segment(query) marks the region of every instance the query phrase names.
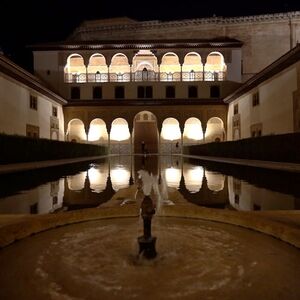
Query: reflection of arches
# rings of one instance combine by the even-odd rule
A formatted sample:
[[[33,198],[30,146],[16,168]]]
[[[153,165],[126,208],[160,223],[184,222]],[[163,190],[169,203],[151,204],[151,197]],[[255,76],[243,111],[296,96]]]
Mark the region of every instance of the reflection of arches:
[[[67,139],[68,141],[81,142],[86,141],[86,134],[83,122],[79,119],[72,119],[68,124],[67,135]]]
[[[65,77],[65,81],[68,82],[86,82],[86,67],[84,63],[84,60],[82,56],[78,54],[72,54],[68,56],[67,61],[67,62],[64,69]]]
[[[218,192],[224,189],[225,176],[223,174],[205,170],[205,175],[207,182],[208,189],[215,192]]]
[[[88,176],[91,190],[96,193],[100,193],[106,189],[108,174],[108,165],[104,165],[104,167],[100,169],[98,165],[98,167],[96,166],[93,167],[88,170]]]
[[[204,170],[202,166],[196,166],[191,164],[185,163],[183,165],[183,174],[184,178],[185,186],[188,191],[192,193],[196,193],[199,192],[202,186],[203,179],[204,175]]]
[[[185,123],[183,135],[184,140],[182,140],[186,143],[194,143],[203,140],[203,133],[201,124],[200,120],[194,117],[190,117],[192,118],[187,119]]]
[[[205,80],[213,81],[214,80],[223,80],[225,79],[224,72],[226,72],[226,64],[225,64],[223,55],[219,52],[211,52],[207,57],[207,61],[205,65]]]
[[[113,190],[117,191],[120,189],[129,187],[130,174],[129,170],[123,167],[119,166],[118,167],[111,169],[110,174]]]
[[[180,80],[181,68],[178,57],[175,53],[171,52],[167,52],[162,58],[162,61],[160,67],[160,76],[162,81],[175,81]]]
[[[216,117],[212,117],[214,118],[210,118],[207,123],[207,127],[205,135],[205,141],[207,142],[211,142],[216,141],[216,138],[219,141],[224,141],[225,139],[225,131],[223,122],[220,118]]]
[[[105,122],[101,119],[97,118],[93,120],[92,120],[89,127],[88,140],[88,141],[95,142],[107,142],[108,138],[108,136]]]
[[[167,184],[170,187],[178,189],[180,185],[181,175],[181,170],[178,168],[170,167],[172,168],[166,168],[165,171],[165,176]]]
[[[141,153],[145,151],[149,153],[158,153],[158,135],[156,118],[154,114],[148,111],[142,111],[135,116],[134,121],[134,136],[133,134],[134,142],[134,153]],[[142,147],[142,142],[144,142],[143,150]]]
[[[87,172],[85,171],[72,176],[68,176],[67,178],[67,182],[69,190],[78,191],[84,189],[84,186],[86,178]]]

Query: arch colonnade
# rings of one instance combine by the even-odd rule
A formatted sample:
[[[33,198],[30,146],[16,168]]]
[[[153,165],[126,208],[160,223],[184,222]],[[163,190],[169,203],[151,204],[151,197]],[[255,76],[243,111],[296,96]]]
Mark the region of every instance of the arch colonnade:
[[[106,122],[100,118],[95,118],[86,124],[79,118],[74,118],[69,121],[67,125],[66,138],[67,141],[104,145],[109,148],[109,153],[118,153],[122,154],[139,153],[145,152],[150,153],[181,153],[183,145],[192,145],[210,142],[226,140],[224,124],[222,120],[218,117],[211,117],[206,123],[201,122],[199,118],[191,117],[179,121],[173,117],[169,117],[158,121],[155,115],[149,111],[141,111],[135,115],[132,123],[121,117],[113,119],[112,122]]]
[[[201,56],[198,52],[190,52],[179,55],[173,52],[167,52],[157,56],[149,50],[139,50],[133,57],[120,52],[113,55],[95,53],[88,57],[75,53],[69,55],[66,60],[64,70],[64,82],[69,83],[106,82],[152,81],[221,81],[225,80],[227,68],[224,57],[220,52],[214,51]]]

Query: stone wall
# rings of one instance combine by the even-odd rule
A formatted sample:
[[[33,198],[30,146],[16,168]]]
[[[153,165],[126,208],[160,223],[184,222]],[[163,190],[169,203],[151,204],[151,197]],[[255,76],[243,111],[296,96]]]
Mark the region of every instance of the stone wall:
[[[80,27],[77,28],[69,38],[69,41],[74,41],[89,42],[95,40],[119,40],[121,35],[123,40],[157,40],[183,39],[211,39],[223,37],[234,38],[244,43],[242,59],[243,61],[243,79],[246,80],[254,74],[258,72],[292,48],[300,41],[300,12],[294,12],[292,13],[287,13],[231,18],[223,18],[219,17],[215,18],[197,19],[167,22],[155,21],[139,22],[128,19],[121,19],[112,20],[107,23],[102,20],[83,23]]]

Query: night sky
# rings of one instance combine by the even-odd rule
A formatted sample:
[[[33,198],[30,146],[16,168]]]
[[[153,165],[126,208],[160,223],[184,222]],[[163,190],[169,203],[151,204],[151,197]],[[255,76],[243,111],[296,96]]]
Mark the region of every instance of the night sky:
[[[242,1],[238,4],[231,0],[224,1],[224,0],[203,1],[199,0],[181,0],[181,4],[174,3],[176,1],[150,0],[131,1],[101,0],[96,1],[88,0],[18,0],[1,0],[0,11],[0,46],[5,54],[14,61],[30,71],[32,63],[30,50],[26,49],[26,45],[45,42],[52,42],[64,40],[82,21],[86,20],[126,16],[139,20],[171,20],[217,16],[242,16],[258,14],[283,12],[300,10],[300,0],[260,0]]]

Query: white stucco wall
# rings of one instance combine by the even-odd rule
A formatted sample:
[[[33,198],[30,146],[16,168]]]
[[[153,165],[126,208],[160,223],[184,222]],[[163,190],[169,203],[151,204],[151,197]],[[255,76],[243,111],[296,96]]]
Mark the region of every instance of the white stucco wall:
[[[251,135],[250,127],[255,124],[262,123],[262,135],[281,134],[290,133],[294,131],[293,92],[297,90],[297,70],[296,63],[287,69],[269,79],[229,104],[228,115],[228,140],[233,140],[232,125],[232,121],[234,105],[238,103],[238,112],[240,115],[241,138],[249,138]],[[252,96],[257,90],[259,93],[260,104],[256,106],[252,106]]]
[[[58,107],[57,108],[59,123],[59,140],[64,140],[64,120],[62,106],[56,102],[17,81],[16,81],[0,72],[0,132],[10,134],[26,135],[26,124],[34,125],[39,127],[40,138],[46,138],[50,139],[50,118],[52,115],[52,106]],[[37,96],[38,100],[38,110],[30,109],[30,94]]]

